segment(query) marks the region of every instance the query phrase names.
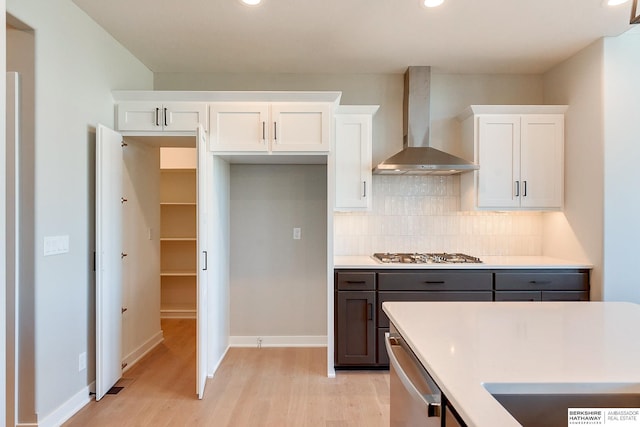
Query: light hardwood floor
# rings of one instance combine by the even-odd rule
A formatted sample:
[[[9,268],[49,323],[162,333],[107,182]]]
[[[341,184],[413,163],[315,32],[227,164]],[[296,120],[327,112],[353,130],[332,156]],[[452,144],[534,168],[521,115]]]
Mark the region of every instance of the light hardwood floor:
[[[195,320],[162,320],[165,341],[139,363],[126,372],[120,383],[125,388],[116,395],[108,395],[99,402],[93,401],[67,422],[64,427],[107,426],[305,426],[357,427],[389,426],[389,378],[387,371],[338,371],[336,379],[326,378],[326,348],[231,348],[213,379],[208,380],[203,401],[197,400],[195,392]]]

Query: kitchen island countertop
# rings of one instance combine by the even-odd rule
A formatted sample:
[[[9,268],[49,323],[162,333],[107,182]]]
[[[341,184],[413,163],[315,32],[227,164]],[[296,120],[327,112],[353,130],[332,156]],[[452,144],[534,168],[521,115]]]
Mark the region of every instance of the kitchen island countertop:
[[[486,256],[480,257],[483,263],[463,263],[419,264],[383,263],[376,260],[371,256],[366,256],[334,256],[334,268],[365,269],[479,269],[550,269],[581,268],[592,269],[592,264],[544,256]]]
[[[403,337],[446,396],[469,426],[511,427],[520,425],[492,396],[486,389],[500,390],[505,393],[537,388],[551,392],[576,386],[578,390],[612,390],[640,386],[640,336],[637,331],[640,324],[640,305],[620,302],[543,302],[539,303],[519,302],[384,302],[383,308],[398,331]]]

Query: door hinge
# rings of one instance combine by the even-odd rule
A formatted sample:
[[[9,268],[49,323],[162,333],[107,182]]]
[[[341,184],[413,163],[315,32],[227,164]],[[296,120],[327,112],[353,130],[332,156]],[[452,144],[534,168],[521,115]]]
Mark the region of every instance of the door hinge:
[[[121,258],[123,258],[127,256],[128,256],[128,254],[123,252],[121,254]]]
[[[122,141],[121,143],[121,147],[127,147],[128,145],[128,144]]]
[[[122,370],[123,369],[127,366],[129,365],[125,362],[124,361],[121,365]]]
[[[122,307],[121,309],[121,313],[125,313],[128,309],[127,307]]]
[[[123,197],[121,197],[121,202],[122,204],[129,201],[127,200],[129,199],[127,199]]]

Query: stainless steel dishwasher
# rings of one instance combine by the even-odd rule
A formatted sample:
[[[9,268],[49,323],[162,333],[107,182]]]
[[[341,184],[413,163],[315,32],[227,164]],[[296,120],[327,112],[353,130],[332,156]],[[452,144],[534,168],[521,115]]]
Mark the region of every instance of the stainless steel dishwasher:
[[[385,333],[385,343],[390,362],[390,427],[412,427],[416,426],[433,427],[442,426],[441,411],[441,393],[435,383],[398,333]]]

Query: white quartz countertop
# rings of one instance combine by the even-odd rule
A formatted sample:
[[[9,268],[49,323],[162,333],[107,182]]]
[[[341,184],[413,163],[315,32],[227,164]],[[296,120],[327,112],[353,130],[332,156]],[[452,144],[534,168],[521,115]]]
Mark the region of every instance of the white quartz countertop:
[[[379,269],[488,269],[498,269],[521,268],[527,269],[538,268],[554,268],[558,269],[569,268],[592,268],[591,264],[556,258],[541,256],[493,256],[479,257],[483,262],[479,264],[472,263],[466,264],[413,264],[391,263],[382,263],[378,261],[371,256],[334,256],[334,268],[341,268],[368,269],[374,268]]]
[[[469,426],[488,427],[516,426],[520,425],[491,395],[487,389],[504,393],[529,391],[550,392],[575,389],[584,392],[591,389],[605,392],[640,387],[640,305],[630,303],[598,302],[384,302],[383,308],[398,331],[403,337],[446,396]]]

